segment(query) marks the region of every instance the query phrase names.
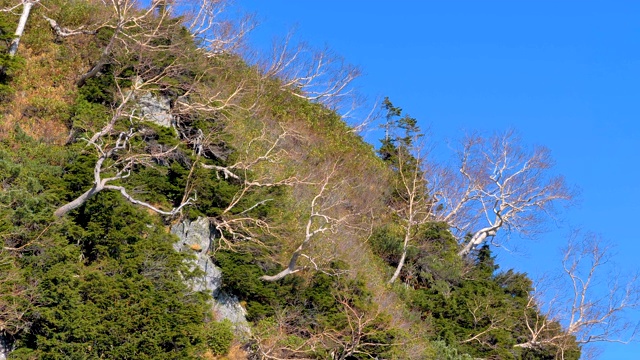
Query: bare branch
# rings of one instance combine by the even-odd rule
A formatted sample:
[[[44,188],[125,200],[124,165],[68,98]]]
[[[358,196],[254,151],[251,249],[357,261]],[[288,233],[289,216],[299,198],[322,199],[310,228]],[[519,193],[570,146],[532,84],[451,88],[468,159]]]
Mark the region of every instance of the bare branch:
[[[125,188],[121,186],[109,185],[108,183],[124,179],[128,177],[135,164],[144,164],[145,160],[149,159],[151,155],[131,153],[127,153],[131,138],[136,134],[131,127],[128,132],[120,132],[114,144],[110,146],[103,144],[97,140],[103,140],[109,133],[108,129],[112,129],[115,122],[113,119],[101,130],[102,137],[96,138],[94,137],[88,142],[94,146],[98,153],[98,158],[94,166],[94,181],[92,186],[80,196],[70,202],[59,207],[53,214],[57,217],[61,217],[84,204],[88,200],[102,190],[114,190],[118,191],[131,203],[143,206],[159,214],[170,216],[174,215],[178,212],[185,206],[193,203],[194,199],[189,198],[182,202],[179,206],[168,211],[164,211],[143,201],[136,199],[127,192]],[[153,158],[157,159],[167,157],[177,149],[177,146],[161,153],[153,154]],[[107,161],[115,158],[115,162],[107,168],[103,167]],[[112,172],[115,168],[115,175],[108,177],[103,177],[104,172]]]
[[[87,30],[82,27],[75,29],[70,29],[61,27],[55,20],[48,17],[44,15],[42,15],[45,20],[49,23],[52,29],[53,29],[57,36],[62,37],[68,37],[78,35],[95,35],[98,30]]]
[[[260,278],[265,281],[276,281],[281,279],[288,275],[301,271],[305,267],[299,267],[297,263],[300,257],[311,258],[304,253],[314,240],[322,234],[329,233],[333,233],[350,218],[353,214],[350,213],[342,214],[337,210],[342,201],[343,194],[338,193],[340,185],[344,185],[344,183],[337,184],[333,182],[338,170],[338,163],[336,162],[326,171],[327,175],[320,183],[314,185],[318,187],[317,192],[311,201],[309,212],[305,227],[304,237],[290,257],[287,267],[276,275],[265,275]],[[319,267],[315,264],[315,268]]]
[[[637,275],[624,280],[620,274],[603,275],[599,273],[608,267],[613,267],[609,262],[608,248],[602,238],[593,234],[575,234],[564,252],[563,263],[564,281],[553,279],[553,283],[544,287],[550,288],[562,286],[554,297],[548,298],[539,293],[532,294],[525,312],[525,321],[529,334],[528,341],[515,346],[528,348],[549,346],[556,349],[561,354],[578,346],[601,342],[628,343],[635,338],[639,325],[629,320],[628,313],[640,306],[640,292]],[[546,308],[546,314],[540,315],[537,309]],[[563,288],[566,282],[572,291],[568,292]],[[601,280],[610,279],[606,283]],[[537,311],[526,311],[532,309]]]
[[[228,1],[224,0],[206,0],[188,1],[183,0],[176,1],[174,6],[185,18],[185,25],[198,45],[206,51],[207,56],[216,56],[222,54],[236,53],[243,45],[246,35],[255,28],[256,22],[253,16],[249,15],[241,15],[229,16],[227,11]]]
[[[350,87],[351,82],[360,76],[361,72],[358,68],[348,64],[342,58],[326,48],[319,51],[313,50],[305,43],[293,44],[293,34],[291,33],[278,43],[274,42],[271,58],[260,63],[266,77],[281,79],[281,89],[289,92],[293,95],[313,101],[318,101],[331,108],[337,108],[341,102],[352,95],[353,91]]]
[[[554,204],[571,200],[573,196],[562,177],[548,175],[553,163],[548,149],[540,147],[529,150],[522,148],[513,130],[487,139],[472,135],[466,139],[459,154],[459,166],[457,174],[451,171],[440,171],[438,184],[448,184],[433,193],[441,209],[436,215],[437,220],[449,223],[459,238],[463,238],[467,233],[471,232],[471,238],[463,242],[459,255],[464,256],[479,245],[496,236],[499,230],[506,229],[525,235],[530,235],[537,232],[544,216],[552,212]]]
[[[9,52],[9,56],[12,57],[16,54],[18,49],[19,43],[21,39],[28,19],[31,11],[32,7],[40,2],[40,0],[22,0],[21,3],[23,10],[17,27],[15,32],[14,37],[10,45]],[[13,6],[9,11],[14,9],[18,6]]]

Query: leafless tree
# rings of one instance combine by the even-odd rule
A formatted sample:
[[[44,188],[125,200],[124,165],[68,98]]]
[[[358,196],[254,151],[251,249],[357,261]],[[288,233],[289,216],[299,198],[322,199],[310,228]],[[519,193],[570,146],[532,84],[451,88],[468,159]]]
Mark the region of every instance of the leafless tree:
[[[510,314],[504,312],[504,309],[500,309],[495,302],[491,299],[476,297],[467,300],[467,308],[473,319],[474,333],[469,337],[461,341],[461,344],[475,342],[483,346],[490,347],[494,346],[490,343],[494,340],[492,334],[498,330],[504,330]]]
[[[108,28],[112,30],[111,35],[99,58],[91,65],[89,70],[78,78],[77,85],[81,86],[89,79],[97,75],[107,64],[111,63],[118,52],[123,52],[127,53],[145,51],[150,52],[164,50],[174,45],[159,45],[156,40],[167,36],[168,32],[176,32],[180,29],[177,23],[171,29],[170,13],[156,10],[155,3],[145,9],[140,8],[136,0],[110,0],[107,5],[111,8],[106,18],[102,22],[92,25],[93,30],[96,34],[99,29]]]
[[[338,108],[341,103],[354,95],[353,90],[350,86],[353,80],[361,75],[361,71],[356,67],[349,64],[342,58],[329,49],[315,50],[304,42],[295,43],[293,39],[293,33],[289,33],[283,40],[274,42],[270,57],[259,62],[265,76],[269,78],[277,78],[281,80],[281,89],[289,92],[295,96],[310,100],[319,102],[333,109]]]
[[[86,139],[88,145],[93,147],[98,155],[93,171],[93,182],[92,187],[72,201],[61,206],[54,212],[55,216],[60,217],[79,207],[96,194],[104,190],[112,190],[120,192],[125,199],[134,204],[140,205],[162,215],[174,215],[185,206],[192,203],[194,199],[186,197],[179,206],[166,211],[141,200],[134,198],[124,186],[110,184],[120,181],[129,177],[136,166],[153,166],[154,161],[169,157],[176,151],[177,146],[148,153],[132,150],[131,140],[141,133],[135,128],[141,121],[140,117],[135,115],[137,109],[133,101],[135,88],[128,91],[120,93],[121,97],[120,105],[115,109],[109,122],[99,131],[94,134],[90,139]],[[125,127],[119,127],[123,123],[128,125]]]
[[[433,220],[433,216],[432,212],[433,204],[432,200],[428,193],[427,182],[425,176],[425,171],[428,165],[425,160],[426,156],[423,151],[423,147],[419,144],[419,138],[415,137],[413,141],[412,149],[406,149],[410,152],[402,151],[397,151],[397,174],[395,184],[395,195],[398,197],[392,201],[391,208],[400,220],[403,231],[403,236],[402,253],[395,271],[388,283],[390,284],[394,283],[400,275],[405,263],[408,249],[413,242],[418,228],[422,225]]]
[[[201,0],[195,1],[173,0],[155,0],[145,9],[137,0],[108,0],[101,3],[108,10],[95,17],[94,22],[76,29],[69,29],[55,19],[44,16],[59,38],[81,35],[96,35],[102,29],[110,29],[110,36],[97,59],[89,65],[89,69],[78,78],[77,85],[82,86],[88,79],[97,75],[105,66],[115,61],[121,53],[127,54],[138,51],[165,51],[177,45],[157,40],[182,33],[185,26],[199,50],[209,56],[231,53],[241,45],[246,34],[255,25],[251,17],[242,17],[237,19],[226,16],[224,11],[229,3],[225,0]],[[25,1],[25,3],[38,2],[33,0]],[[179,15],[183,23],[176,20]]]
[[[531,235],[539,231],[544,216],[551,214],[555,204],[562,201],[571,201],[573,194],[562,177],[549,175],[553,165],[549,150],[543,147],[537,147],[532,150],[524,148],[513,130],[488,138],[473,135],[465,139],[459,155],[459,166],[456,172],[449,170],[440,170],[436,175],[437,180],[432,182],[433,195],[438,205],[434,220],[448,222],[461,241],[462,248],[458,254],[464,256],[479,245],[495,237],[502,228],[507,232],[517,232],[523,235]],[[436,183],[443,186],[433,187]]]
[[[5,12],[12,12],[18,8],[22,7],[22,11],[19,20],[13,39],[9,47],[9,56],[14,57],[17,52],[19,44],[24,32],[25,27],[30,15],[32,7],[37,4],[41,1],[39,0],[20,0],[20,2],[13,6],[6,8],[0,10],[0,11]]]
[[[386,330],[387,326],[386,321],[382,320],[380,310],[368,310],[362,309],[355,305],[348,299],[341,295],[336,295],[336,299],[341,307],[348,326],[341,331],[335,330],[328,330],[319,336],[324,339],[325,347],[335,349],[331,351],[332,359],[339,360],[349,359],[355,355],[374,358],[373,351],[382,348],[386,348],[398,345],[393,343],[387,343],[375,340],[377,334]]]
[[[59,217],[80,206],[93,196],[103,190],[114,190],[120,192],[128,201],[145,207],[157,213],[172,216],[194,201],[190,187],[186,189],[181,202],[174,208],[165,210],[136,198],[121,184],[136,167],[151,167],[156,162],[176,156],[179,146],[158,148],[150,152],[134,148],[131,140],[142,134],[144,118],[140,103],[142,96],[152,96],[152,91],[172,91],[182,95],[172,105],[167,115],[175,119],[201,116],[216,117],[226,109],[238,105],[242,90],[242,82],[236,87],[220,89],[213,92],[201,83],[200,79],[216,71],[215,67],[203,56],[183,42],[160,41],[177,35],[182,31],[182,24],[173,17],[172,8],[179,5],[174,1],[155,1],[147,8],[140,8],[138,2],[133,0],[112,0],[104,4],[108,10],[97,23],[77,29],[69,29],[62,26],[55,20],[45,17],[58,36],[94,35],[102,28],[112,29],[110,36],[97,60],[93,62],[88,71],[80,76],[77,85],[81,86],[89,79],[98,75],[105,65],[110,64],[117,88],[111,119],[85,141],[96,150],[97,158],[94,169],[94,180],[91,188],[74,200],[60,207],[55,213]],[[188,19],[201,23],[193,24],[194,37],[209,36],[216,24],[212,16],[217,15],[214,8],[225,3],[221,1],[200,1],[198,5],[203,7],[198,15]],[[201,132],[194,136],[182,134],[182,141],[191,144],[199,159],[194,166],[205,164],[201,151],[210,135]],[[177,83],[171,79],[186,72],[197,73],[190,83]],[[120,79],[121,71],[129,66],[127,60],[133,56],[136,60],[132,74]],[[237,164],[225,171],[225,176],[234,175],[236,170],[247,170],[248,166],[242,168]],[[166,61],[160,69],[155,63],[160,60]],[[120,83],[131,83],[127,88],[120,88]],[[225,39],[226,46],[231,46],[230,39]],[[202,58],[200,63],[196,63],[198,55]],[[257,186],[256,182],[244,186]]]
[[[364,307],[362,303],[356,304],[352,299],[336,290],[334,296],[337,308],[345,319],[344,327],[332,327],[318,326],[310,332],[307,328],[299,329],[301,309],[291,308],[278,310],[272,321],[276,322],[270,326],[258,323],[252,336],[257,344],[257,351],[264,359],[306,359],[313,358],[316,351],[321,350],[327,352],[331,359],[338,360],[348,359],[355,356],[375,358],[375,354],[400,344],[381,341],[379,335],[392,328],[386,316],[374,305]],[[298,341],[292,342],[290,335],[294,335]]]
[[[548,347],[556,349],[561,359],[568,350],[575,350],[575,346],[606,342],[627,343],[634,339],[640,324],[636,324],[629,314],[640,306],[640,291],[637,274],[624,280],[624,275],[618,273],[602,274],[603,270],[615,268],[605,241],[601,237],[594,234],[575,235],[565,249],[562,262],[564,279],[554,279],[543,285],[548,291],[534,292],[530,298],[528,308],[542,311],[525,311],[525,322],[529,335],[528,340],[515,346],[525,348]],[[556,295],[550,294],[548,289],[557,289],[560,285]],[[572,290],[566,292],[567,287]]]
[[[304,227],[304,236],[292,254],[285,269],[274,275],[265,275],[260,278],[265,281],[276,281],[307,268],[308,266],[299,267],[298,262],[301,257],[306,259],[312,268],[316,270],[322,270],[312,256],[306,252],[315,240],[323,235],[335,233],[342,227],[348,226],[347,221],[356,214],[349,211],[344,211],[343,207],[344,203],[344,191],[343,187],[349,184],[345,181],[336,181],[336,177],[339,170],[338,163],[335,162],[326,169],[326,175],[322,181],[318,183],[309,183],[305,186],[317,187],[317,192],[310,202],[309,210]],[[328,259],[322,259],[324,262]]]
[[[171,0],[173,9],[185,18],[185,25],[196,42],[209,56],[216,56],[222,54],[238,53],[244,45],[244,40],[247,34],[256,27],[256,22],[253,16],[245,14],[233,14],[229,15],[229,0]]]
[[[273,200],[272,198],[258,198],[251,204],[244,204],[245,209],[238,213],[233,211],[256,191],[282,186],[290,187],[301,182],[294,173],[290,175],[278,168],[281,164],[286,153],[282,148],[282,142],[288,138],[298,136],[294,133],[283,129],[278,133],[274,133],[272,128],[267,129],[268,124],[264,124],[260,135],[251,139],[234,164],[224,166],[202,163],[203,168],[212,170],[230,181],[234,181],[240,185],[240,189],[235,193],[221,214],[210,218],[211,222],[219,232],[220,247],[233,248],[239,243],[249,241],[260,243],[261,235],[272,235],[271,225],[263,219],[251,215],[252,210]]]

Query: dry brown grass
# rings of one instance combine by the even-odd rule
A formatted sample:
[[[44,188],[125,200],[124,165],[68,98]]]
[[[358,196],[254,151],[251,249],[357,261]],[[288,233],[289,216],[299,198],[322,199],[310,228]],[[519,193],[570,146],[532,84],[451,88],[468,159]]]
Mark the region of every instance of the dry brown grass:
[[[32,32],[37,31],[45,35],[37,37],[33,40],[27,35],[21,43],[17,55],[24,60],[23,68],[16,72],[10,85],[15,91],[8,101],[0,104],[0,112],[4,115],[0,125],[0,138],[8,136],[17,124],[28,135],[40,141],[51,144],[64,144],[69,135],[68,123],[70,118],[69,107],[75,100],[77,88],[75,84],[76,77],[82,72],[86,62],[81,53],[90,39],[77,39],[56,43],[54,38],[50,31],[39,17],[33,16],[31,20]]]
[[[244,360],[248,359],[248,353],[242,349],[239,344],[234,344],[229,350],[229,354],[218,356],[213,354],[210,350],[204,353],[201,358],[205,360]]]
[[[245,360],[249,357],[248,356],[247,352],[243,350],[240,346],[236,344],[231,347],[227,356],[221,359],[232,360]]]

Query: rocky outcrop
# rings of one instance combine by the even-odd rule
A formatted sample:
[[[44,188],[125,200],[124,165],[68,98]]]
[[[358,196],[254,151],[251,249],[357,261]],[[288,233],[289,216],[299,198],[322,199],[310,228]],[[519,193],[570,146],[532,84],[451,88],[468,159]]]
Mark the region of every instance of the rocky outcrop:
[[[201,217],[194,221],[185,221],[172,227],[171,232],[179,237],[179,241],[174,244],[175,251],[192,253],[196,257],[191,266],[199,268],[204,274],[190,283],[194,291],[205,291],[212,295],[213,299],[212,307],[219,320],[228,319],[235,325],[237,333],[248,333],[249,327],[246,318],[246,312],[236,297],[221,290],[222,278],[222,272],[212,261],[209,254],[213,238],[209,220]],[[174,125],[174,118],[171,112],[171,103],[168,97],[149,92],[137,97],[137,104],[143,119],[164,127],[170,127]]]
[[[137,104],[139,107],[141,115],[144,120],[152,122],[160,126],[167,127],[172,127],[174,120],[173,116],[171,113],[171,103],[168,97],[160,95],[156,95],[150,92],[148,92],[140,96],[137,96]]]
[[[179,241],[174,244],[175,251],[185,252],[189,252],[195,255],[192,266],[199,268],[203,272],[202,276],[194,280],[191,284],[192,288],[197,291],[205,291],[211,294],[213,298],[212,308],[218,317],[218,320],[229,319],[234,325],[238,334],[248,334],[249,328],[246,318],[246,311],[240,304],[236,297],[221,290],[223,275],[220,268],[216,267],[208,254],[211,247],[214,236],[211,230],[209,219],[201,217],[194,221],[185,221],[172,227],[171,232],[179,237]]]

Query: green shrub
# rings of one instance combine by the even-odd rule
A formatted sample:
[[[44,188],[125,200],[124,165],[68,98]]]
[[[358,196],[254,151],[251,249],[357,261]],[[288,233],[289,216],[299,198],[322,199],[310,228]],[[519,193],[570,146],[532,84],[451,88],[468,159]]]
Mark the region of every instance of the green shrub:
[[[206,337],[207,345],[214,355],[227,355],[234,337],[231,320],[225,319],[219,322],[211,322],[208,327]]]

